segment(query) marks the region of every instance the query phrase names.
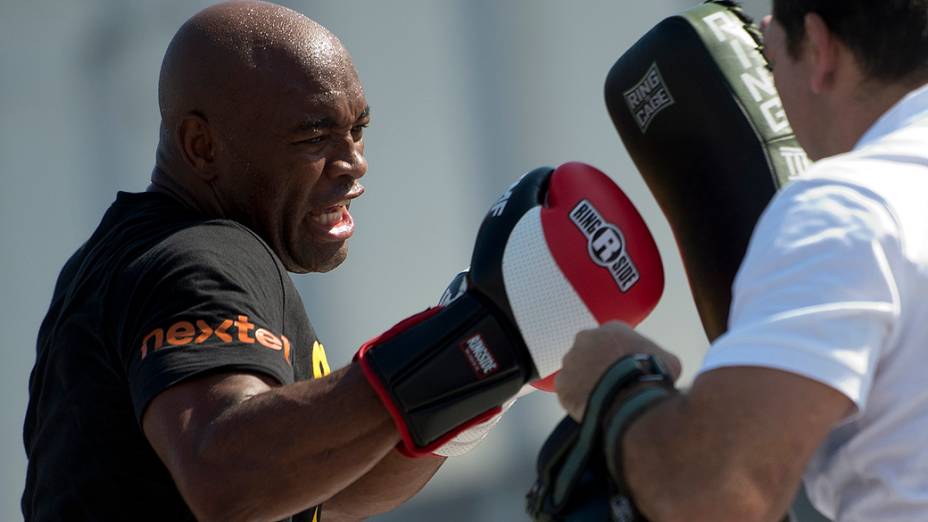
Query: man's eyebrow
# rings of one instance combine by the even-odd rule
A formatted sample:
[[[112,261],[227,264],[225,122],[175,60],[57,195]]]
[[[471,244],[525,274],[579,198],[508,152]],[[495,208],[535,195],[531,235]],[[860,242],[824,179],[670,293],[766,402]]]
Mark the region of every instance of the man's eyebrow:
[[[337,126],[336,122],[332,118],[326,117],[321,118],[306,120],[297,125],[292,132],[295,133],[301,133],[310,132],[316,130],[331,128]],[[370,115],[370,107],[367,105],[357,119],[358,120],[367,119]]]

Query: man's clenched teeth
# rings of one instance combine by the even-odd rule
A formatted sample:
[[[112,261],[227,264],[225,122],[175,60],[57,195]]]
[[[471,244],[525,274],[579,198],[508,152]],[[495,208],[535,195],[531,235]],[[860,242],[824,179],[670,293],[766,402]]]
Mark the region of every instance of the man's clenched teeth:
[[[320,225],[327,226],[333,225],[342,220],[346,211],[346,204],[342,203],[328,207],[320,211],[315,211],[311,213],[312,220]]]

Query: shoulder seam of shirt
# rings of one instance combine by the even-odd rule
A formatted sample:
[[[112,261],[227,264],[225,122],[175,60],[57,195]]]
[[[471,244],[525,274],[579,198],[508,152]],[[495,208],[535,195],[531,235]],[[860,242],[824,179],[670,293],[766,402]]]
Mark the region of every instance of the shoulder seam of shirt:
[[[835,174],[827,174],[797,180],[795,191],[800,191],[804,189],[813,189],[821,187],[847,190],[849,193],[842,196],[853,200],[857,203],[875,211],[882,211],[891,221],[894,228],[892,236],[892,240],[897,243],[901,254],[905,256],[906,244],[902,222],[899,217],[886,198],[878,192],[866,185],[859,183],[854,180],[841,177],[841,163],[835,162],[831,170]],[[901,314],[902,296],[895,272],[889,269],[890,282],[896,303],[896,313]],[[886,339],[885,346],[889,347],[894,346],[900,331],[895,325]],[[881,243],[880,248],[884,253],[884,260],[888,261],[885,255],[886,250]],[[831,163],[823,167],[832,167]],[[783,190],[792,188],[792,184]],[[846,156],[835,157],[842,158]]]
[[[248,227],[234,220],[226,218],[214,218],[198,222],[194,227],[209,226],[214,226],[227,227],[245,232],[259,244],[267,254],[272,262],[277,272],[282,305],[281,314],[281,322],[283,327],[286,320],[284,310],[286,310],[286,290],[280,265],[282,264],[275,254],[261,237]],[[152,251],[165,242],[161,240],[144,254],[139,259],[152,255]]]
[[[875,206],[884,211],[888,215],[895,227],[901,251],[906,252],[906,240],[901,220],[895,210],[886,198],[869,187],[853,180],[841,177],[841,171],[845,169],[852,170],[847,164],[859,159],[866,159],[866,157],[843,155],[827,159],[823,164],[822,173],[815,176],[797,179],[797,186],[802,185],[810,186],[832,184],[842,186],[851,190],[868,206]],[[839,160],[847,160],[846,163]],[[838,160],[833,162],[829,160]]]
[[[228,223],[248,233],[260,244],[271,260],[278,274],[278,279],[281,295],[281,309],[280,313],[281,319],[281,332],[285,331],[287,314],[286,313],[286,289],[284,281],[284,275],[281,271],[281,266],[282,262],[279,259],[262,238],[251,229],[236,221],[225,219],[211,220],[206,223],[221,222]]]

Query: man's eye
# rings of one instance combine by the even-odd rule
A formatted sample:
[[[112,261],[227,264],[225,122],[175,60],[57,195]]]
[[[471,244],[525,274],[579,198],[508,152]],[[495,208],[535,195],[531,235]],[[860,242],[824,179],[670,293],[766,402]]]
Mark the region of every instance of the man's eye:
[[[315,136],[311,138],[306,139],[295,142],[296,145],[314,145],[322,143],[326,137],[325,135],[318,135],[320,136]]]
[[[351,131],[353,136],[356,138],[354,139],[360,139],[360,138],[363,134],[363,129],[367,128],[369,124],[365,123],[366,124],[360,124],[352,127]]]

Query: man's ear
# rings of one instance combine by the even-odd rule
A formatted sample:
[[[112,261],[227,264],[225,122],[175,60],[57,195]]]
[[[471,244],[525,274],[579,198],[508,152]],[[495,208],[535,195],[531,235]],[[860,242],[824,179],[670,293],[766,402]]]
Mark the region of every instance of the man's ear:
[[[809,78],[811,91],[817,95],[827,91],[833,86],[839,61],[840,43],[821,17],[815,13],[807,13],[804,19],[806,53],[810,53],[810,65],[811,69]]]
[[[196,112],[190,112],[183,117],[177,127],[175,135],[177,146],[185,163],[200,177],[208,182],[215,176],[211,167],[215,158],[215,154],[217,145],[208,122],[204,116]]]

